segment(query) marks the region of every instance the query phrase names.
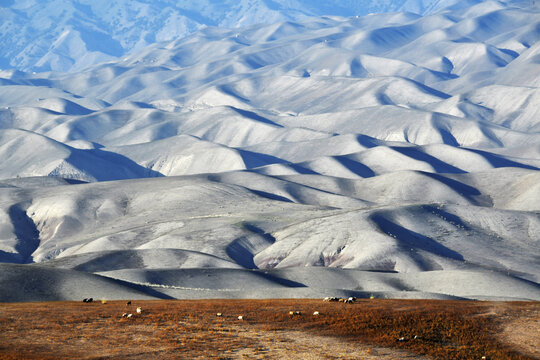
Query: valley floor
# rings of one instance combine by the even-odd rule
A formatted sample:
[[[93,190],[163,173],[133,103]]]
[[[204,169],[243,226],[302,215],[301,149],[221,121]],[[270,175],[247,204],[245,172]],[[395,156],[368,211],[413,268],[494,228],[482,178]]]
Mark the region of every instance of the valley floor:
[[[133,301],[129,305],[124,301],[21,303],[1,303],[0,308],[0,359],[66,359],[70,358],[91,359],[143,359],[151,357],[158,359],[335,359],[408,359],[539,359],[540,302],[500,302],[420,300],[383,300],[371,299],[348,304],[318,300],[189,300]],[[134,314],[128,318],[122,314]]]

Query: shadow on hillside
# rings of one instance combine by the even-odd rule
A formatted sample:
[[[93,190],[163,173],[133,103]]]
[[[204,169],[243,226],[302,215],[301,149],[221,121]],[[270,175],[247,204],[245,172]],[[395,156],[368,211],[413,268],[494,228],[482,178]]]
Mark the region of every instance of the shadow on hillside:
[[[376,147],[380,145],[381,141],[369,136],[361,134],[359,134],[356,139],[358,143],[364,147],[369,148],[371,148]]]
[[[231,109],[236,112],[242,116],[246,118],[264,123],[270,125],[278,127],[283,128],[283,126],[268,119],[261,116],[256,113],[251,111],[245,110],[230,106],[230,110]]]
[[[530,165],[524,164],[511,160],[505,158],[485,151],[469,148],[466,149],[483,157],[487,161],[495,168],[506,167],[513,167],[526,169],[533,170],[540,170],[540,168]]]
[[[292,288],[300,288],[307,287],[305,284],[273,275],[269,272],[262,270],[252,272],[256,275],[266,280],[268,280],[281,285]]]
[[[263,245],[257,244],[247,236],[242,236],[231,242],[226,248],[227,255],[238,264],[247,269],[256,269],[258,268],[254,262],[254,257],[256,253],[260,252]],[[262,229],[252,224],[246,223],[241,223],[244,229],[259,236],[264,242],[261,244],[266,244],[265,248],[275,243],[275,239],[271,234],[267,233]],[[257,242],[261,241],[254,241]]]
[[[287,163],[287,161],[271,155],[244,150],[238,149],[238,152],[242,159],[247,169],[250,169],[268,165],[275,164],[283,163]]]
[[[32,256],[33,252],[37,249],[40,243],[39,236],[39,231],[31,218],[27,215],[26,211],[21,204],[16,204],[9,207],[8,214],[14,230],[13,229],[14,234],[17,239],[17,244],[15,247],[20,257],[19,263],[29,263],[33,262]],[[2,257],[1,252],[0,254],[0,260]]]
[[[23,263],[23,259],[21,255],[18,253],[11,253],[4,251],[0,250],[0,263],[6,263],[19,264]]]
[[[380,213],[376,213],[371,216],[371,220],[385,233],[395,237],[398,242],[398,246],[401,248],[404,254],[409,254],[423,270],[431,270],[431,265],[424,260],[415,250],[420,250],[439,256],[461,261],[464,260],[463,256],[459,253],[447,247],[432,239],[421,234],[408,229],[390,220]]]
[[[376,174],[372,169],[365,165],[357,161],[355,161],[345,156],[337,156],[333,158],[343,166],[352,172],[359,176],[363,178],[367,178],[374,177]]]
[[[272,200],[279,201],[288,202],[293,203],[294,201],[283,196],[259,190],[250,189],[246,189],[253,193],[261,197]]]
[[[466,173],[465,171],[452,165],[442,161],[437,158],[422,151],[414,147],[409,147],[395,146],[390,148],[404,155],[413,159],[428,163],[438,173],[454,173],[458,174],[462,173]]]
[[[153,170],[142,166],[127,157],[123,155],[101,149],[80,150],[72,148],[70,156],[64,162],[70,164],[84,173],[95,178],[98,181],[105,181],[155,177],[163,177],[164,175],[159,172]],[[52,173],[48,175],[61,176],[66,176],[59,169],[58,174]]]

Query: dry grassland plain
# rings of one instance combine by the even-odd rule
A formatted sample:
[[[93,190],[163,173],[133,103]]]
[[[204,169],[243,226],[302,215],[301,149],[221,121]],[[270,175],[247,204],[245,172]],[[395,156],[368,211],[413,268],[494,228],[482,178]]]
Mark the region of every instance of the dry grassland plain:
[[[376,300],[359,300],[352,304],[314,300],[189,300],[133,301],[128,305],[126,301],[117,301],[25,303],[0,303],[0,359],[290,359],[540,359],[540,302],[439,301],[435,300]],[[141,313],[137,314],[136,307],[141,307]]]

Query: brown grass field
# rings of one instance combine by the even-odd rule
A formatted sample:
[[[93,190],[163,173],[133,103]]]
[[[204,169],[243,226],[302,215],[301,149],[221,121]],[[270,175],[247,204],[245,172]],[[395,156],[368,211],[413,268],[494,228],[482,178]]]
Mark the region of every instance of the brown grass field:
[[[407,358],[446,359],[540,359],[540,302],[502,302],[411,300],[360,300],[352,304],[314,300],[161,300],[157,301],[133,301],[130,306],[124,301],[95,302],[0,303],[0,359],[291,359],[403,359]],[[122,318],[122,313],[133,313],[132,318]],[[142,307],[142,314],[135,313],[138,306]],[[301,313],[290,316],[289,311]],[[321,315],[312,315],[317,310]]]

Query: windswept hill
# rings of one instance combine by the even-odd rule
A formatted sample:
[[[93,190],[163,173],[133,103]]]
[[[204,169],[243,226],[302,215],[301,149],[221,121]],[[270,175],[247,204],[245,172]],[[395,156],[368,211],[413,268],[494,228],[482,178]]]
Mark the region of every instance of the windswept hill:
[[[540,234],[540,122],[539,9],[528,2],[466,1],[426,16],[400,12],[346,18],[330,16],[229,29],[208,27],[186,37],[153,44],[120,59],[71,73],[27,73],[13,70],[0,72],[0,157],[0,253],[0,261],[21,264],[40,263],[9,268],[40,272],[43,266],[65,270],[43,273],[50,283],[80,278],[80,271],[93,274],[83,281],[93,284],[104,280],[96,275],[111,277],[120,284],[156,297],[290,297],[340,295],[411,297],[443,297],[540,299],[538,263]],[[435,3],[406,1],[398,6],[422,5],[425,11]],[[7,290],[16,278],[7,276],[1,286]]]

